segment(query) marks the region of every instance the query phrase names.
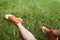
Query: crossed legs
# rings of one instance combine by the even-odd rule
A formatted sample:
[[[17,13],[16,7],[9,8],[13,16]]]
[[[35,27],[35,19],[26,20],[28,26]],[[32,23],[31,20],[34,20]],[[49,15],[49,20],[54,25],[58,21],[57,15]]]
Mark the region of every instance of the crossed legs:
[[[22,36],[24,39],[25,40],[36,40],[36,39],[31,32],[30,32],[22,25],[23,21],[21,18],[17,18],[14,16],[10,14],[7,14],[6,16],[5,14],[5,18],[14,23],[17,25],[19,30],[22,35]],[[50,40],[58,40],[58,37],[60,37],[60,30],[51,30],[45,27],[42,27],[42,31],[47,35],[49,36]]]

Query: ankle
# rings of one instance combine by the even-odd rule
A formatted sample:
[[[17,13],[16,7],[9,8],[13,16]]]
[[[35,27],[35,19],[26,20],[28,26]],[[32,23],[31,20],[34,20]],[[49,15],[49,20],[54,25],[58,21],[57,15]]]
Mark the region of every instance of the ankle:
[[[21,27],[22,25],[23,24],[20,23],[16,24],[17,26]]]
[[[60,30],[55,30],[53,31],[54,35],[56,35],[58,37],[60,37]]]

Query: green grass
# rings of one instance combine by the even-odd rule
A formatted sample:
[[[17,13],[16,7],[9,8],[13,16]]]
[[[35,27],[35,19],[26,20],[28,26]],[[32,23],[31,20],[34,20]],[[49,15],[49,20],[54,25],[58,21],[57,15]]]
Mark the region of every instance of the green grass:
[[[21,36],[17,27],[15,26],[17,25],[15,25],[4,18],[4,15],[7,14],[12,14],[16,16],[16,17],[20,17],[23,18],[24,22],[24,24],[25,28],[26,28],[33,33],[33,34],[36,38],[38,40],[49,40],[49,38],[42,32],[41,27],[44,26],[45,26],[51,29],[55,29],[59,30],[60,28],[60,1],[58,0],[0,0],[0,40],[23,40]]]

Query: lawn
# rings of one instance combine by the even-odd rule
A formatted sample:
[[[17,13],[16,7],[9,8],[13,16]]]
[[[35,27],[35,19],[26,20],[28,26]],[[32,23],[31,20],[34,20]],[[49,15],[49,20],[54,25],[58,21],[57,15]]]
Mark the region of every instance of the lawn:
[[[49,40],[48,36],[47,36],[42,32],[41,28],[44,26],[45,26],[53,30],[55,29],[59,30],[60,28],[60,0],[0,0],[0,40],[23,40],[20,33],[19,32],[19,31],[16,25],[10,22],[4,18],[4,15],[7,14],[12,14],[17,17],[21,17],[24,21],[24,24],[23,24],[25,27],[26,28],[33,33],[33,34],[36,38],[38,40]]]

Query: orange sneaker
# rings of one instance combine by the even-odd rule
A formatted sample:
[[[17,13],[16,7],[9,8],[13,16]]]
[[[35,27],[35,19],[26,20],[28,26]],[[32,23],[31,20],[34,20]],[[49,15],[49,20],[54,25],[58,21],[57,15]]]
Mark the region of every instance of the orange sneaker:
[[[58,38],[55,34],[54,36],[53,30],[51,30],[45,27],[42,27],[42,31],[49,36],[50,40],[58,40]]]
[[[21,23],[22,25],[23,21],[21,18],[17,18],[14,16],[10,14],[6,14],[5,17],[7,19],[10,21],[11,21],[16,24]]]

